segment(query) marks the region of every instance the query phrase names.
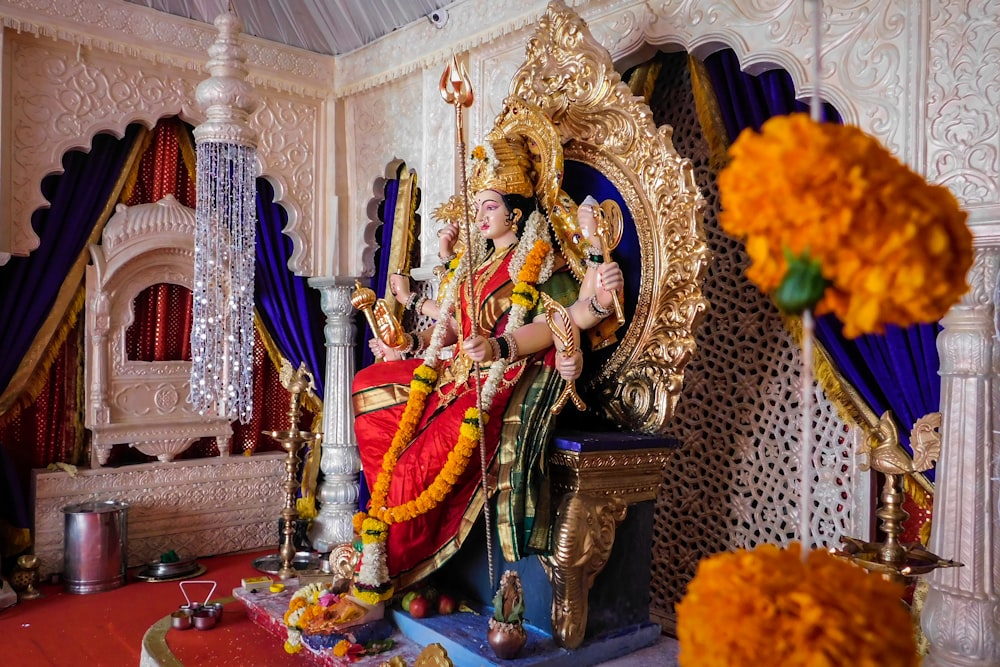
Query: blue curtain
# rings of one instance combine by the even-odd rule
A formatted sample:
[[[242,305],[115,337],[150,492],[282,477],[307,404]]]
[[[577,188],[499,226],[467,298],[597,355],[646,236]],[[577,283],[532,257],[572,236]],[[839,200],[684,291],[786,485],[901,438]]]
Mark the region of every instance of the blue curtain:
[[[35,211],[32,217],[32,226],[40,241],[39,247],[27,257],[12,257],[5,266],[0,267],[0,320],[8,324],[0,328],[0,348],[6,352],[0,359],[0,394],[7,387],[22,359],[28,351],[51,309],[71,267],[85,248],[85,244],[106,205],[135,141],[142,128],[134,124],[127,128],[124,139],[105,134],[95,135],[90,152],[70,151],[63,156],[63,175],[44,178],[40,188],[51,207]]]
[[[292,240],[282,232],[287,222],[287,212],[274,201],[274,189],[266,179],[257,178],[257,211],[258,221],[256,241],[255,298],[257,310],[265,326],[281,353],[297,369],[302,362],[314,376],[317,395],[322,399],[324,394],[325,348],[324,326],[325,320],[320,303],[320,293],[308,285],[307,279],[293,274],[287,264],[292,252]]]
[[[817,318],[816,338],[842,376],[855,387],[877,417],[890,408],[895,416],[902,444],[909,449],[909,431],[916,419],[940,408],[940,381],[937,371],[939,364],[935,341],[939,327],[936,323],[917,325],[908,328],[888,327],[884,335],[865,335],[853,340],[843,338],[841,324],[832,314]],[[730,140],[734,140],[745,127],[757,130],[769,116],[809,111],[806,103],[796,100],[791,78],[784,70],[772,70],[755,77],[742,73],[734,51],[726,49],[706,58],[705,63]],[[842,122],[839,114],[830,104],[823,104],[823,118],[828,122]],[[932,470],[924,473],[933,482]]]

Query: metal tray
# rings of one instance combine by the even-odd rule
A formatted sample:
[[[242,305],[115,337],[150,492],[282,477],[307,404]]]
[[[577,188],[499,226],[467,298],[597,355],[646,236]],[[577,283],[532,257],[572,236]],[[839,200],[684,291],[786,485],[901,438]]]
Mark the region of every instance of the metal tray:
[[[195,562],[191,570],[170,576],[154,576],[150,574],[147,567],[144,567],[134,574],[135,578],[142,581],[153,582],[167,582],[180,580],[199,576],[208,570],[205,566]]]
[[[318,570],[322,559],[319,555],[309,552],[302,551],[296,553],[292,560],[292,567],[298,571]],[[255,569],[268,574],[277,574],[281,569],[283,562],[280,554],[271,554],[255,559],[252,564]]]
[[[174,577],[192,571],[198,567],[195,558],[183,558],[177,561],[166,563],[158,561],[152,561],[145,566],[144,572],[150,576],[162,578],[165,577]]]

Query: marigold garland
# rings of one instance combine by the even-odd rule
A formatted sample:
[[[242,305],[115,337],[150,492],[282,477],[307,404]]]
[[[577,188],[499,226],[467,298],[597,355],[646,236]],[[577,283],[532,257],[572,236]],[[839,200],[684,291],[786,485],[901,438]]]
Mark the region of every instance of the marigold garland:
[[[446,498],[455,484],[464,472],[478,444],[481,421],[478,409],[473,406],[466,411],[455,448],[449,453],[446,463],[430,485],[415,498],[397,506],[387,508],[386,501],[391,473],[399,456],[399,450],[408,443],[409,439],[404,440],[398,449],[394,450],[395,441],[383,460],[383,467],[375,486],[381,494],[377,495],[374,490],[369,515],[383,521],[388,525],[412,519],[431,510]],[[380,485],[384,477],[385,485]],[[391,461],[391,467],[385,464]]]
[[[676,607],[681,667],[705,667],[721,665],[780,665],[784,667],[827,665],[852,665],[856,667],[916,667],[919,663],[909,612],[902,602],[903,586],[889,582],[823,550],[812,550],[803,563],[798,542],[785,549],[772,545],[713,556],[702,560],[683,600]]]
[[[478,442],[482,420],[476,408],[469,408],[465,415],[458,439],[444,466],[435,479],[419,496],[399,506],[389,507],[387,501],[392,475],[399,456],[415,435],[426,406],[428,396],[433,391],[438,375],[436,369],[424,363],[417,367],[411,380],[409,396],[396,433],[383,459],[381,469],[372,488],[371,502],[368,515],[379,519],[389,525],[414,518],[431,510],[445,499],[466,468]],[[552,245],[541,238],[534,242],[517,275],[518,280],[512,300],[527,309],[533,307],[538,298],[538,291],[533,285],[539,278],[543,263],[551,251]]]
[[[550,244],[542,239],[538,239],[534,244],[517,276],[517,281],[523,283],[536,283],[540,276],[543,262],[552,249]]]
[[[534,287],[526,283],[518,283],[513,292],[512,297],[512,302],[529,310],[534,307],[538,300],[539,296],[538,290]]]
[[[806,113],[770,118],[758,133],[748,129],[741,133],[730,149],[732,162],[719,176],[721,203],[720,223],[728,233],[744,239],[752,262],[746,276],[770,295],[781,283],[787,272],[786,248],[799,257],[807,250],[830,284],[815,308],[817,314],[832,312],[844,323],[844,335],[850,337],[881,331],[887,323],[902,326],[939,320],[968,289],[965,277],[973,261],[972,238],[956,199],[946,187],[931,185],[900,162],[875,140],[856,127],[812,121]]]
[[[506,360],[493,360],[481,396],[482,413],[476,407],[466,409],[456,443],[433,482],[415,498],[394,507],[388,506],[388,496],[392,478],[399,457],[415,436],[431,393],[438,379],[436,367],[445,329],[443,316],[435,326],[423,363],[413,373],[409,395],[396,433],[383,457],[381,468],[372,487],[369,511],[356,513],[353,520],[355,532],[362,535],[362,556],[351,594],[367,603],[374,604],[391,598],[393,592],[386,563],[386,544],[389,526],[427,513],[444,501],[467,468],[477,448],[498,386],[507,366]],[[512,257],[508,268],[512,279],[517,276],[505,333],[512,333],[523,324],[525,314],[538,300],[538,291],[533,285],[552,271],[551,244],[544,237],[547,220],[536,211],[529,217],[522,240],[526,243]],[[469,273],[469,255],[460,252],[449,264],[441,285],[443,312],[447,312],[456,299],[458,286]],[[372,531],[369,521],[377,521],[382,527]]]

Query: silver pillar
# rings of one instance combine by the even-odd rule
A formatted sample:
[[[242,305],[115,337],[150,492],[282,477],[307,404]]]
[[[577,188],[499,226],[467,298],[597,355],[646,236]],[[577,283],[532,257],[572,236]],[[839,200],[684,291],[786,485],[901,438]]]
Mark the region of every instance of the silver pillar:
[[[1000,488],[994,468],[996,396],[992,384],[998,369],[998,349],[994,320],[994,298],[1000,254],[997,248],[979,248],[969,278],[971,289],[942,321],[944,328],[936,340],[940,358],[942,428],[941,452],[937,467],[930,550],[944,558],[961,561],[965,567],[937,570],[928,577],[929,590],[920,622],[932,646],[923,664],[928,667],[983,667],[1000,665],[1000,577],[996,574],[1000,561],[1000,542],[997,500]]]
[[[353,429],[353,411],[351,401],[351,384],[354,374],[353,358],[355,329],[350,295],[354,288],[355,278],[335,277],[309,278],[309,285],[321,291],[321,306],[327,318],[325,330],[327,356],[326,360],[323,423],[324,440],[322,444],[320,468],[322,474],[317,493],[319,512],[311,527],[309,537],[316,551],[329,552],[337,545],[351,542],[353,535],[352,519],[358,508],[360,459]]]

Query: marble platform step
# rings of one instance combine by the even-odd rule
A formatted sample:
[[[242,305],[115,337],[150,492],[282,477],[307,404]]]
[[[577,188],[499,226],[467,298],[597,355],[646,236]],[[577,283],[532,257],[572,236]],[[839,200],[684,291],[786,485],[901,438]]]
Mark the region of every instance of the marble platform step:
[[[442,645],[456,667],[586,667],[610,663],[618,665],[630,655],[643,656],[637,664],[673,665],[674,650],[669,647],[661,648],[663,641],[658,624],[646,623],[631,626],[590,639],[574,650],[560,649],[548,633],[527,624],[528,641],[517,660],[501,660],[496,657],[486,640],[490,610],[484,607],[479,614],[466,612],[416,619],[399,610],[387,610],[386,617],[397,627],[394,635],[395,647],[387,653],[360,659],[355,666],[377,665],[397,655],[411,665],[424,646],[436,643]],[[251,620],[275,636],[276,641],[283,641],[287,633],[282,618],[295,588],[294,579],[282,593],[252,593],[242,588],[234,589],[233,595],[247,606],[247,613]],[[343,660],[334,658],[331,651],[314,651],[306,646],[302,654],[310,664],[330,667],[342,665]],[[671,659],[660,659],[660,653],[670,652]]]
[[[561,649],[550,635],[530,625],[525,626],[528,631],[528,641],[516,660],[502,660],[497,658],[486,640],[490,609],[484,609],[482,614],[460,613],[416,619],[404,612],[392,609],[388,615],[403,635],[418,645],[438,643],[443,646],[456,667],[585,667],[604,663],[651,646],[660,639],[661,627],[651,622],[627,627],[586,641],[576,650]]]

